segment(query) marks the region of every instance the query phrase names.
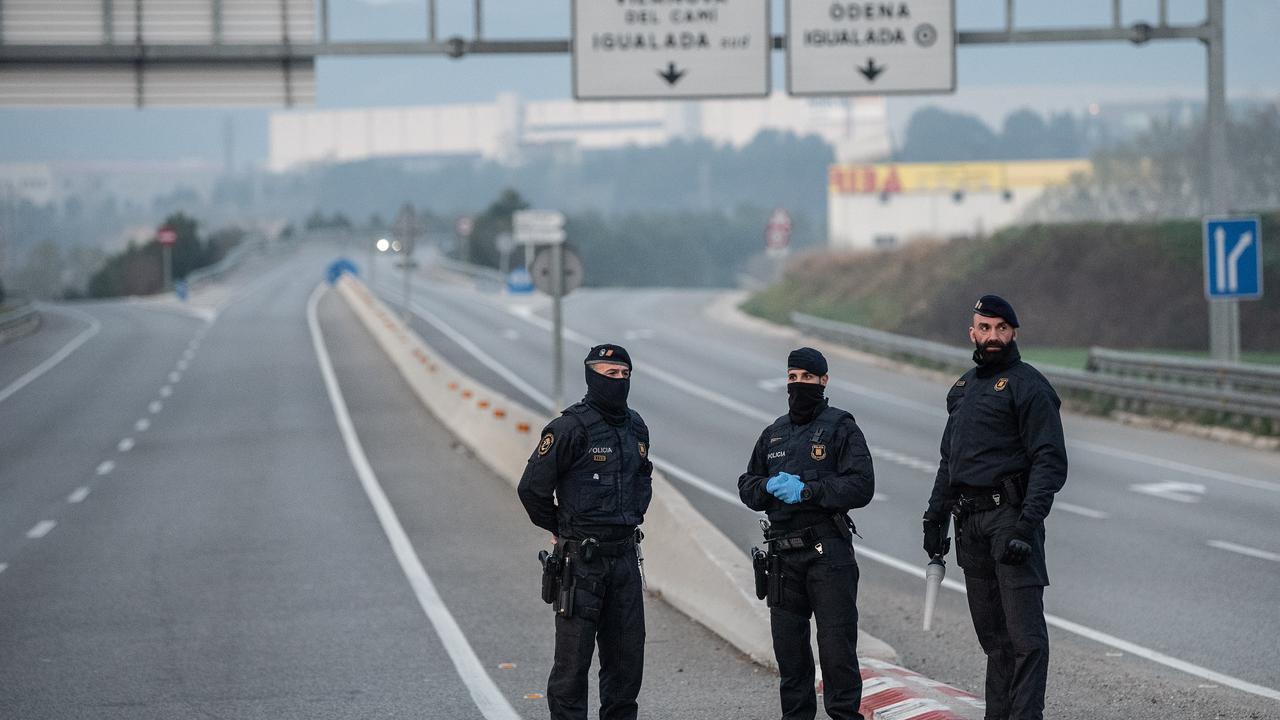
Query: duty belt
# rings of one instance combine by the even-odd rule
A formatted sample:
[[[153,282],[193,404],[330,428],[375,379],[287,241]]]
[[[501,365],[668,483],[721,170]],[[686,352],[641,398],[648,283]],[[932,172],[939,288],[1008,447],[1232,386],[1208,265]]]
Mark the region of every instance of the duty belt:
[[[820,523],[815,525],[789,532],[774,534],[766,529],[765,538],[771,551],[793,550],[809,548],[814,546],[823,539],[839,538],[843,537],[833,523]]]
[[[632,547],[639,542],[640,535],[638,530],[632,537],[614,541],[601,541],[594,538],[576,539],[562,539],[561,543],[567,555],[580,557],[583,561],[590,562],[595,556],[610,557],[618,557],[623,555]]]
[[[961,495],[956,502],[955,508],[958,514],[967,514],[975,512],[982,512],[992,510],[1010,504],[1000,491],[993,491],[971,494]]]

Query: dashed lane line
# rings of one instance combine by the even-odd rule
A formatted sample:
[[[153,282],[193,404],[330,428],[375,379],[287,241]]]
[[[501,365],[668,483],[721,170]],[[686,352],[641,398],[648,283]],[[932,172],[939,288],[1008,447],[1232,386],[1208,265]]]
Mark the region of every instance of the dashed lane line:
[[[67,497],[67,502],[73,504],[77,504],[83,501],[90,494],[90,488],[86,486],[81,486]]]
[[[168,379],[169,383],[173,384],[177,384],[181,379],[181,375],[178,371],[173,371],[168,374]]]
[[[144,417],[139,419],[135,424],[135,430],[138,432],[144,432],[148,430],[150,426],[150,420]]]
[[[115,468],[115,462],[108,460],[99,464],[96,469],[96,475],[103,476],[110,474]]]
[[[520,716],[494,682],[440,596],[422,564],[378,480],[360,442],[331,362],[317,317],[317,305],[325,290],[324,284],[317,286],[308,300],[307,315],[315,352],[334,413],[349,456],[396,557],[418,600],[453,663],[457,673],[466,685],[474,702],[486,720],[520,720]]]
[[[56,521],[50,520],[42,520],[26,532],[26,537],[30,539],[39,539],[44,537],[57,526]]]
[[[148,411],[152,414],[157,414],[162,410],[163,404],[159,401],[151,401],[148,406]]]
[[[1271,552],[1226,541],[1218,540],[1210,540],[1206,543],[1212,547],[1250,557],[1267,560],[1275,562],[1280,562],[1280,553]]]
[[[135,445],[133,438],[127,437],[119,441],[117,447],[118,451],[122,453],[130,451]]]

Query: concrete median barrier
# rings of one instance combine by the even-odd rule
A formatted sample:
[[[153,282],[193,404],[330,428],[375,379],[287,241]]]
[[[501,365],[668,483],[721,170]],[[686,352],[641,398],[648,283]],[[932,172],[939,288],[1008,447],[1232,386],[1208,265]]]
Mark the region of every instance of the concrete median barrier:
[[[752,574],[746,554],[705,518],[661,474],[655,471],[653,500],[645,519],[645,569],[650,590],[660,593],[666,601],[722,637],[756,661],[769,667],[774,665],[767,607],[755,598]],[[428,409],[447,424],[455,434],[483,462],[513,485],[517,484],[541,428],[552,419],[486,387],[445,360],[410,329],[357,278],[345,274],[335,286]],[[863,633],[859,640],[861,655],[889,662],[897,659],[891,647]]]

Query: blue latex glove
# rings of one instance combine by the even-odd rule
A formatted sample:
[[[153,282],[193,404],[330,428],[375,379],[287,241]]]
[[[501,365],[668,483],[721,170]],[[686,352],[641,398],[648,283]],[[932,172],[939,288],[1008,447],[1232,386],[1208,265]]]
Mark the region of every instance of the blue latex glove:
[[[804,485],[799,476],[791,473],[780,472],[769,479],[766,485],[766,490],[785,503],[792,504],[799,502]]]

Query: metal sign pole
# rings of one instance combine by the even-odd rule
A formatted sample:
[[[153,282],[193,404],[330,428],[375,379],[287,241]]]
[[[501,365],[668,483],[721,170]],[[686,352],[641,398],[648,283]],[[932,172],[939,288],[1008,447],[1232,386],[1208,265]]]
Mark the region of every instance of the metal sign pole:
[[[411,300],[411,284],[410,271],[412,255],[412,247],[406,244],[403,262],[404,273],[403,282],[403,293],[402,318],[407,324],[409,321],[409,311]]]
[[[377,242],[375,241],[369,245],[369,284],[371,289],[376,286],[375,277],[375,263],[378,251],[377,248]]]
[[[1205,214],[1215,216],[1227,215],[1230,195],[1227,150],[1224,56],[1223,0],[1206,0],[1207,27],[1209,34],[1205,41],[1207,56],[1207,107],[1206,111],[1208,166],[1208,206]],[[1236,362],[1240,358],[1239,300],[1209,300],[1210,350],[1213,359]]]
[[[172,289],[172,246],[165,243],[162,247],[162,260],[163,290],[168,291]]]
[[[564,407],[563,367],[563,342],[562,299],[564,284],[564,261],[563,246],[560,242],[551,245],[553,276],[553,395],[555,406],[554,410],[558,410]]]

